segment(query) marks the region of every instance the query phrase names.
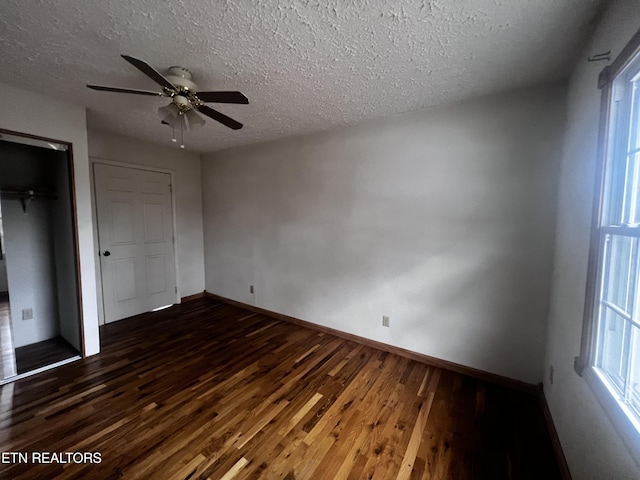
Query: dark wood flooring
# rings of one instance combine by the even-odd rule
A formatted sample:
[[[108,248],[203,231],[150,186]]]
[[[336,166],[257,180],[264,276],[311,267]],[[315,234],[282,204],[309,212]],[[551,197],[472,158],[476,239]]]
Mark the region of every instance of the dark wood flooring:
[[[21,347],[15,349],[15,356],[18,374],[24,373],[62,361],[79,355],[79,352],[63,338],[59,336],[51,339]]]
[[[208,299],[204,299],[111,324],[102,329],[102,354],[0,387],[0,451],[28,453],[29,463],[0,464],[0,478],[149,479],[396,479],[511,479],[552,480],[561,478],[536,396],[510,390],[322,333]],[[101,463],[32,463],[32,452],[99,452]]]

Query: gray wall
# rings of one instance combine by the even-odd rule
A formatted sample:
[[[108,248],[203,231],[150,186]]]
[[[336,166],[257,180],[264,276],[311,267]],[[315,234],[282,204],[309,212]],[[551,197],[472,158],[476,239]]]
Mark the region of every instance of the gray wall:
[[[596,88],[598,75],[606,62],[589,63],[585,59],[589,56],[611,50],[613,59],[638,29],[640,14],[640,3],[636,0],[615,1],[596,31],[591,42],[580,57],[571,79],[568,106],[568,125],[564,142],[560,188],[557,236],[547,351],[545,366],[546,372],[552,364],[556,373],[553,386],[545,374],[544,390],[574,479],[640,479],[640,468],[633,460],[587,384],[573,370],[574,357],[579,355],[582,326],[594,183],[600,101],[600,91]]]
[[[6,271],[6,263],[4,258],[3,258],[1,259],[0,260],[0,292],[7,292],[8,290],[8,281]]]
[[[554,230],[557,167],[565,104],[563,87],[547,87],[504,94],[458,104],[375,120],[344,129],[203,155],[203,180],[206,286],[207,291],[371,339],[531,383],[541,382]],[[390,315],[391,328],[381,327],[381,315]],[[249,285],[255,285],[255,295],[249,294]]]
[[[78,285],[75,238],[73,228],[72,203],[70,188],[68,165],[63,155],[59,155],[55,170],[51,173],[57,194],[57,199],[50,202],[51,216],[54,227],[52,234],[53,238],[53,252],[55,260],[56,274],[56,291],[58,303],[60,335],[78,350],[81,351],[80,336],[80,316],[78,298]]]
[[[55,337],[60,333],[56,273],[56,257],[54,247],[54,222],[55,201],[38,199],[29,204],[25,213],[20,199],[2,198],[2,205],[7,271],[14,341],[15,348]],[[4,142],[0,142],[0,187],[29,188],[55,188],[55,168],[63,154],[50,150]],[[33,311],[33,319],[22,320],[22,311],[30,307]],[[79,329],[76,316],[76,330]]]
[[[19,200],[3,200],[2,204],[5,233],[7,260],[7,271],[14,343],[15,348],[56,337],[59,333],[57,300],[55,288],[55,269],[52,261],[51,236],[51,229],[48,205],[41,202],[34,202],[29,208],[28,214],[24,215]],[[33,311],[33,319],[22,320],[22,311],[30,307]]]

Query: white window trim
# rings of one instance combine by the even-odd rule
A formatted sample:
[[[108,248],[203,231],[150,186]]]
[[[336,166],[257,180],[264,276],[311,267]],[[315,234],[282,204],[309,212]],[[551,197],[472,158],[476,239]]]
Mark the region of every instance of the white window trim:
[[[597,159],[596,184],[594,198],[584,314],[580,356],[576,357],[574,367],[577,373],[585,379],[637,464],[640,466],[640,422],[635,419],[617,392],[608,383],[594,366],[595,362],[599,292],[599,277],[601,242],[600,226],[603,216],[605,185],[605,170],[607,163],[612,97],[614,80],[633,62],[638,62],[640,53],[640,29],[638,31],[614,61],[601,72],[598,81],[598,86],[602,91]]]

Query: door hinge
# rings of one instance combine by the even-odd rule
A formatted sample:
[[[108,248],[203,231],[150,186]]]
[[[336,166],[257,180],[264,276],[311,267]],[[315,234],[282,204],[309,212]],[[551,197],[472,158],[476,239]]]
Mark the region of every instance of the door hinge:
[[[169,189],[171,193],[173,192],[173,188],[172,184],[169,184]]]
[[[175,286],[175,292],[177,295],[178,291],[177,286]]]

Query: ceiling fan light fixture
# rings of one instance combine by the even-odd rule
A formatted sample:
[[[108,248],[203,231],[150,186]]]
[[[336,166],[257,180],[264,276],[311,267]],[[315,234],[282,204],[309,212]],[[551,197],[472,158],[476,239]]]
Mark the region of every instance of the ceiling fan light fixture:
[[[192,109],[186,112],[185,116],[188,123],[188,129],[192,130],[200,128],[206,124],[206,121]]]
[[[174,128],[180,124],[178,123],[182,120],[181,116],[181,112],[178,106],[173,103],[165,106],[158,109],[158,114],[163,122]]]

